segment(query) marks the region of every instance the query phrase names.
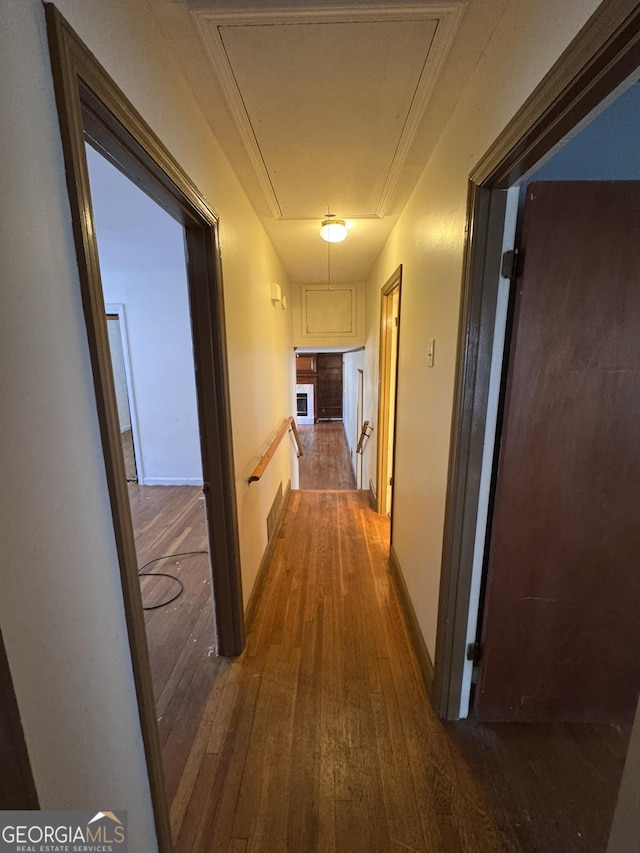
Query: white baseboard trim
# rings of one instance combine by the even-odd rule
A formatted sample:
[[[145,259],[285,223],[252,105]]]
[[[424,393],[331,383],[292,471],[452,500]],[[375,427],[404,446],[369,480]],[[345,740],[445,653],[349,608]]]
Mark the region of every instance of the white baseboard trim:
[[[200,478],[150,478],[148,477],[143,480],[139,481],[139,485],[152,486],[179,486],[183,485],[203,487],[203,480]]]

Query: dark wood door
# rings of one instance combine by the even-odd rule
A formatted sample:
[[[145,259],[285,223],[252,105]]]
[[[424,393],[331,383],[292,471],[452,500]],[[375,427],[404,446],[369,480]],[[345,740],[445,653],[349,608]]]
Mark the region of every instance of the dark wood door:
[[[640,182],[552,182],[529,186],[524,215],[521,270],[517,284],[489,559],[483,627],[483,653],[474,711],[483,720],[630,720],[636,708],[640,678]]]

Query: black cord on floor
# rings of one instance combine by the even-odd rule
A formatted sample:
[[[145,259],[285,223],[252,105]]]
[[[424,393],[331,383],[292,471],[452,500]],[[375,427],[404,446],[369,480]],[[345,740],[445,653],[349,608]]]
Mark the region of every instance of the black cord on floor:
[[[163,607],[175,601],[181,595],[184,590],[184,585],[180,579],[172,574],[161,572],[145,572],[145,569],[151,565],[162,560],[194,555],[208,554],[208,550],[196,550],[198,551],[179,552],[175,554],[164,555],[160,557],[152,559],[142,566],[138,571],[138,576],[166,577],[176,582],[180,587],[177,593],[172,597],[165,601],[155,605],[143,606],[143,611],[149,611]]]

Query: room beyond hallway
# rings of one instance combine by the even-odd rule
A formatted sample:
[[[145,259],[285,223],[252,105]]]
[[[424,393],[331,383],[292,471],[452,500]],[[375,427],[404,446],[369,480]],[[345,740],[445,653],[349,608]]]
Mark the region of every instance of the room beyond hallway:
[[[472,776],[454,758],[445,731],[431,710],[406,631],[387,565],[389,521],[369,508],[367,495],[359,491],[293,492],[243,655],[225,664],[204,713],[202,725],[171,810],[177,853],[213,853],[217,851],[333,851],[337,853],[408,850],[435,853],[517,850],[497,827]]]
[[[299,425],[298,429],[304,454],[299,460],[299,484],[301,490],[350,490],[356,488],[354,475],[350,460],[343,421],[331,421],[307,425]]]
[[[182,554],[182,556],[154,561],[144,570],[140,580],[143,605],[154,609],[145,610],[145,622],[167,796],[169,803],[173,799],[198,730],[205,705],[218,673],[225,661],[213,653],[215,631],[212,605],[209,561],[206,553],[207,543],[203,490],[196,486],[142,486],[130,483],[128,489],[139,568],[166,555]],[[182,583],[183,591],[174,599]],[[176,580],[165,576],[171,574]]]

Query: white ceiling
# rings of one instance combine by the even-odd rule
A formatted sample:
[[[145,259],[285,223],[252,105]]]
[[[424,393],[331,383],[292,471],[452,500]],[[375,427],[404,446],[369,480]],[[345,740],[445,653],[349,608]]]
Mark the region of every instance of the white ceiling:
[[[313,2],[258,0],[148,0],[173,47],[175,56],[272,240],[292,280],[306,282],[327,281],[327,245],[319,238],[319,223],[329,209],[351,225],[347,241],[331,248],[331,277],[334,282],[364,281],[408,198],[465,80],[506,0],[474,0],[464,16],[464,2],[403,3],[346,1],[332,7]]]

